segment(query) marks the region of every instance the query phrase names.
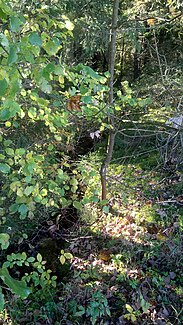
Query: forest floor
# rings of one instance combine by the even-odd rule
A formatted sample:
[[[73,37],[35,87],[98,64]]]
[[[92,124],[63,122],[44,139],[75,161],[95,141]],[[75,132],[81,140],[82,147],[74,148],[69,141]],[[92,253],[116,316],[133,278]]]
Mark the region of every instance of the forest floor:
[[[69,325],[82,324],[114,324],[118,325],[139,324],[177,325],[183,323],[183,313],[182,304],[183,300],[182,255],[183,202],[182,187],[182,172],[178,170],[172,162],[162,168],[159,152],[155,150],[148,151],[149,145],[143,140],[137,147],[135,143],[128,148],[128,152],[124,152],[121,139],[120,148],[116,147],[113,159],[108,172],[108,204],[97,201],[97,196],[100,189],[100,181],[98,173],[101,158],[99,152],[92,153],[82,162],[88,171],[96,170],[89,182],[85,195],[87,196],[94,195],[92,204],[90,201],[76,218],[74,211],[70,211],[72,222],[59,230],[49,219],[38,235],[39,240],[43,232],[41,241],[45,241],[45,245],[42,250],[34,238],[39,251],[53,273],[57,275],[57,287],[44,291],[39,291],[23,302],[13,296],[11,304],[8,308],[8,314],[4,319],[4,324],[56,324],[65,324]],[[67,252],[71,253],[73,257],[61,267],[55,262],[53,268],[53,254],[58,259],[58,243],[65,241],[63,255]],[[57,235],[57,243],[53,246],[54,234]],[[145,154],[139,155],[139,148]],[[50,237],[53,248],[49,247]],[[123,154],[123,158],[119,157]]]

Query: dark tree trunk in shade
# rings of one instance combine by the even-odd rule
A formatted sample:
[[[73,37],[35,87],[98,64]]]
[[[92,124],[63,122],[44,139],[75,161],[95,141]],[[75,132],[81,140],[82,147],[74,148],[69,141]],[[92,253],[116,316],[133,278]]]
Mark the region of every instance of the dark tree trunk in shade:
[[[109,70],[110,74],[109,85],[109,98],[108,102],[111,107],[114,103],[114,95],[113,93],[114,75],[115,58],[116,46],[117,26],[118,16],[119,4],[119,0],[114,0],[113,9],[112,23],[111,30],[110,49],[109,58]],[[109,115],[108,117],[108,121],[112,128],[109,132],[107,151],[106,156],[102,164],[100,172],[101,177],[102,193],[102,200],[106,199],[107,192],[106,181],[106,177],[108,165],[109,165],[112,158],[112,155],[114,146],[115,136],[114,119],[113,115]]]

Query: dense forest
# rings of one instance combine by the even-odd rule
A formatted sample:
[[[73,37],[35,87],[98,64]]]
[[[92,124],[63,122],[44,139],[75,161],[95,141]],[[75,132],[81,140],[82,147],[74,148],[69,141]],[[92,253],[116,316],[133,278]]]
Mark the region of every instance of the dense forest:
[[[0,324],[71,325],[127,325],[134,324],[181,325],[183,321],[183,246],[183,21],[183,5],[181,0],[0,0],[0,248]]]

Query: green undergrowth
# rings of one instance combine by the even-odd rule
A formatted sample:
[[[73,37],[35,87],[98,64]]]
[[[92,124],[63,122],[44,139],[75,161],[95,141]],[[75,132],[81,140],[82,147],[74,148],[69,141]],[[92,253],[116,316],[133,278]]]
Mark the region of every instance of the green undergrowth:
[[[145,153],[149,144],[141,142],[137,150],[132,145],[127,156],[122,149],[114,151],[114,159],[108,170],[108,188],[109,212],[99,201],[96,205],[95,200],[100,193],[100,180],[97,171],[90,182],[85,195],[93,197],[94,203],[86,205],[82,217],[83,222],[87,224],[87,234],[82,243],[78,238],[74,245],[80,259],[78,267],[82,264],[81,259],[83,258],[84,270],[74,270],[81,282],[99,288],[107,296],[114,324],[120,324],[120,319],[123,324],[150,324],[162,322],[162,324],[181,324],[183,319],[182,312],[182,241],[182,217],[183,213],[182,200],[182,176],[180,170],[167,171],[163,166],[159,152],[156,147],[149,153]],[[95,154],[89,158],[85,165],[90,169],[98,170],[100,157]]]
[[[41,271],[37,269],[30,280],[37,286],[27,299],[22,300],[15,295],[8,294],[5,304],[5,311],[0,315],[5,324],[126,324],[181,324],[183,320],[182,309],[183,284],[182,277],[182,233],[183,225],[182,186],[181,171],[174,168],[171,172],[162,164],[160,152],[152,143],[138,139],[138,146],[132,142],[128,148],[124,143],[122,138],[117,138],[113,159],[107,172],[108,190],[107,201],[100,201],[101,192],[99,170],[102,158],[101,149],[83,157],[77,167],[82,176],[82,184],[86,184],[83,199],[84,207],[80,212],[80,219],[77,225],[75,218],[73,226],[66,231],[63,244],[60,240],[48,239],[45,251],[41,249],[44,238],[34,245],[36,261],[29,264],[38,267]],[[58,261],[61,256],[67,256],[67,251],[72,255],[72,259],[66,261],[65,270],[59,266]],[[49,247],[48,240],[52,246],[52,253],[47,255]],[[36,253],[41,252],[42,260]],[[54,225],[48,220],[48,226]],[[62,255],[58,254],[62,248]]]

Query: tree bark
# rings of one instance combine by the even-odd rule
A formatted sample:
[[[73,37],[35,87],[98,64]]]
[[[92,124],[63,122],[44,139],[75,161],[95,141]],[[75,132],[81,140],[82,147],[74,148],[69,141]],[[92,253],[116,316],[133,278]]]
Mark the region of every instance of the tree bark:
[[[119,4],[119,0],[114,0],[113,7],[113,11],[111,29],[110,49],[109,58],[109,70],[110,74],[109,85],[109,97],[108,101],[110,107],[114,105],[114,92],[113,88],[114,82],[114,74],[115,60],[116,46],[117,26],[118,16]],[[115,139],[115,137],[114,116],[110,114],[108,117],[108,121],[112,128],[109,132],[107,150],[106,156],[102,164],[100,172],[101,179],[102,193],[102,200],[106,200],[107,192],[107,182],[106,177],[108,165],[109,165],[112,158],[113,151]]]

